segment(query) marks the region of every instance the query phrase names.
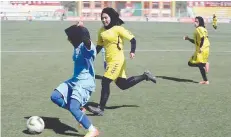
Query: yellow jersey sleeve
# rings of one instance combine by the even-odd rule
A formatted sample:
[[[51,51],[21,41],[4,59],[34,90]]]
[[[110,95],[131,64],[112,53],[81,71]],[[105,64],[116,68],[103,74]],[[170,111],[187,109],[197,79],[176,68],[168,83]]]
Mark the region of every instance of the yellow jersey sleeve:
[[[129,40],[130,40],[135,37],[134,36],[130,31],[129,31],[123,27],[121,26],[117,26],[116,30],[117,30],[119,36],[120,36]]]
[[[103,40],[101,36],[101,34],[103,30],[103,28],[102,28],[98,31],[98,35],[97,44],[99,46],[103,46]]]

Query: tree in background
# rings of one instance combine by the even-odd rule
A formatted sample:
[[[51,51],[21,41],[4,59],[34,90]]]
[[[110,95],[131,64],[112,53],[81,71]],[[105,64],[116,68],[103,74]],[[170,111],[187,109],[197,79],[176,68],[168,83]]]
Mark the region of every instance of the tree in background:
[[[176,15],[175,13],[176,17],[184,17],[188,16],[187,11],[187,1],[176,1]]]
[[[76,9],[76,5],[77,5],[76,1],[61,1],[61,5],[64,6],[65,9],[67,9],[67,11],[72,11],[73,13]]]

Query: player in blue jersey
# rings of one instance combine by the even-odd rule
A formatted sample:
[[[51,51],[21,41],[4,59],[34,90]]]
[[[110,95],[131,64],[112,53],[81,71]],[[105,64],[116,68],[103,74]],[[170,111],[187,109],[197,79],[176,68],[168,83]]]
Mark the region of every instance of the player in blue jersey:
[[[64,82],[57,87],[53,92],[51,96],[51,100],[60,107],[64,108],[70,111],[77,121],[86,129],[88,129],[88,133],[84,136],[87,137],[94,137],[99,135],[99,131],[92,124],[89,120],[87,116],[82,112],[80,108],[85,105],[88,101],[91,95],[95,90],[96,85],[95,84],[95,75],[93,63],[94,60],[96,55],[96,50],[95,45],[91,42],[90,37],[90,35],[86,27],[75,25],[74,25],[64,30],[66,31],[65,32],[68,37],[68,39],[73,46],[74,48],[73,58],[74,66],[74,72],[72,78]]]

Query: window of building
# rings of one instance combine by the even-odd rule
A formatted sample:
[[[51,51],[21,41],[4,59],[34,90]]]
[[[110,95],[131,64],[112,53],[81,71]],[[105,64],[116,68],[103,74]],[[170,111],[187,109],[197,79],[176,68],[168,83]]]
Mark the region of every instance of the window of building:
[[[164,14],[166,13],[162,14],[163,17],[170,17],[170,14]]]
[[[90,8],[90,2],[88,1],[83,1],[83,8]]]
[[[171,2],[163,2],[163,8],[166,9],[170,9],[171,7],[170,3],[171,5]]]
[[[95,8],[101,8],[101,1],[95,1]]]
[[[159,2],[152,2],[152,8],[155,9],[159,9]]]
[[[144,4],[144,9],[149,9],[149,2],[145,1]]]
[[[83,13],[81,14],[85,17],[89,17],[90,15],[90,13]]]
[[[157,13],[152,13],[151,16],[154,17],[158,17],[160,15]]]

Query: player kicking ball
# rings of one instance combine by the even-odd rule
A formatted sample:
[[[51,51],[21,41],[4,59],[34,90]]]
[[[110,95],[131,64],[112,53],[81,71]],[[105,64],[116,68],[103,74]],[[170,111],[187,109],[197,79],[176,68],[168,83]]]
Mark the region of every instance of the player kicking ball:
[[[206,75],[206,71],[208,74],[209,69],[209,65],[208,61],[209,53],[210,42],[209,42],[207,29],[205,28],[204,19],[201,17],[199,16],[195,18],[195,25],[196,29],[193,35],[195,37],[192,39],[187,36],[184,36],[184,40],[187,40],[194,44],[195,44],[195,51],[193,55],[189,61],[188,64],[190,67],[198,67],[201,73],[203,79],[204,80],[199,83],[202,84],[209,84],[209,82]]]
[[[87,116],[82,112],[80,108],[84,106],[89,100],[91,95],[95,90],[96,85],[95,84],[95,75],[93,63],[96,55],[96,50],[95,45],[91,42],[90,37],[88,30],[79,23],[78,25],[74,25],[66,29],[65,28],[65,32],[68,37],[68,39],[74,48],[73,58],[74,64],[74,72],[72,78],[59,85],[53,92],[51,96],[51,100],[60,107],[69,110],[75,118],[84,128],[88,130],[88,133],[83,137],[95,137],[99,135],[99,132],[96,127],[92,124]]]

